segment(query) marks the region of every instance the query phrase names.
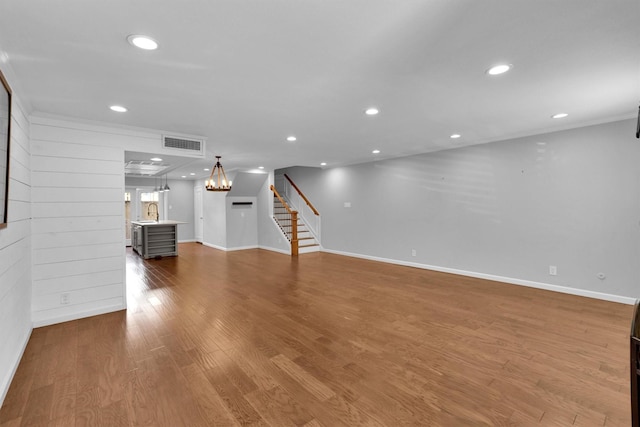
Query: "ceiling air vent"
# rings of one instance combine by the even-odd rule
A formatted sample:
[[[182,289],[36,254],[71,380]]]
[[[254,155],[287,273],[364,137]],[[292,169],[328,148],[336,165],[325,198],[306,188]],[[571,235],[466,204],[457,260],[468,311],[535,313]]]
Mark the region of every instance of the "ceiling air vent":
[[[163,147],[166,148],[188,152],[192,154],[204,154],[204,145],[203,140],[189,139],[178,137],[167,136],[163,136]]]

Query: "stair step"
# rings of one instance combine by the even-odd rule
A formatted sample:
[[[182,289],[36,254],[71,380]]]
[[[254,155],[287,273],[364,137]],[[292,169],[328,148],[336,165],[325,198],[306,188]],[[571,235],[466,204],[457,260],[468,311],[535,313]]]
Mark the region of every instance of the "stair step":
[[[320,245],[316,243],[313,244],[303,245],[299,245],[299,248],[311,247],[315,247]]]

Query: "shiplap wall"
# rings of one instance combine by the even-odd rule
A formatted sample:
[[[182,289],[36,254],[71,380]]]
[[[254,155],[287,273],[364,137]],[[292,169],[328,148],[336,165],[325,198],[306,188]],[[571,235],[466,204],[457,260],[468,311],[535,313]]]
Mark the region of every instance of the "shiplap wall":
[[[124,150],[157,154],[177,155],[161,146],[162,134],[158,132],[122,128],[49,117],[32,116],[31,121],[33,248],[33,323],[36,327],[118,310],[126,308],[124,209]],[[62,294],[68,294],[68,304],[62,304]]]
[[[32,305],[34,326],[42,325],[125,308],[124,265],[123,200],[124,179],[123,175],[124,151],[118,146],[94,143],[96,135],[89,132],[57,126],[34,124],[31,143],[32,151],[32,192],[33,296]],[[61,298],[68,295],[68,304],[63,304]]]
[[[31,195],[29,120],[14,93],[11,123],[10,170],[8,201],[8,226],[0,231],[0,406],[1,406],[32,329],[31,316],[31,209],[30,205]]]

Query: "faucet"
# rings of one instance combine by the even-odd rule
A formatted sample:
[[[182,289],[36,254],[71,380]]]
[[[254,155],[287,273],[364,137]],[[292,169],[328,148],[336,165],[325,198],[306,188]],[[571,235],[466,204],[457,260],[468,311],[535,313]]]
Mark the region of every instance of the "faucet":
[[[159,213],[158,204],[154,202],[155,203],[151,203],[148,205],[147,216],[155,215],[156,219],[154,220],[159,221]]]

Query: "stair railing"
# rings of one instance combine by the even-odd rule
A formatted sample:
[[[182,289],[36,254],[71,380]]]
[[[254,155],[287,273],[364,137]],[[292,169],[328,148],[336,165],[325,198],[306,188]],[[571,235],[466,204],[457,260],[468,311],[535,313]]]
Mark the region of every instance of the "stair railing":
[[[279,220],[274,217],[279,225],[284,230],[283,226],[287,227],[290,226],[291,228],[291,236],[290,240],[291,246],[291,256],[298,256],[299,251],[298,230],[298,212],[292,209],[281,196],[273,185],[271,185],[270,188],[283,206],[285,207],[289,217],[284,224]],[[288,235],[285,231],[285,234],[288,238]],[[286,224],[287,221],[290,224]]]
[[[290,203],[292,207],[298,211],[302,220],[316,240],[320,243],[320,225],[321,227],[320,215],[318,211],[304,194],[287,174],[284,174],[284,192],[285,196]]]

